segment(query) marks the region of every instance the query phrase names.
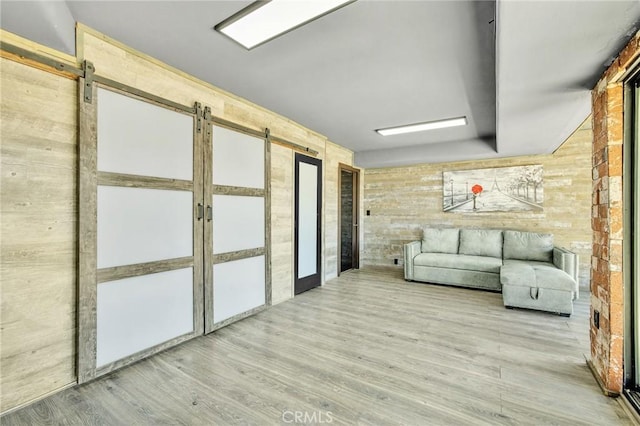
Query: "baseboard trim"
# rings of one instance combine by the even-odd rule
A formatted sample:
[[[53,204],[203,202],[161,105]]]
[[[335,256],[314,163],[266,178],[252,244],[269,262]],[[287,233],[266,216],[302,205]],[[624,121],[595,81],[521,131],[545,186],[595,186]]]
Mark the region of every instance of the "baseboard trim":
[[[75,381],[56,389],[39,396],[28,401],[20,404],[5,411],[0,413],[0,418],[6,415],[17,411],[40,401],[46,398],[63,391],[67,389],[71,388],[77,385],[77,381]]]
[[[601,390],[605,395],[609,397],[616,398],[620,396],[620,394],[616,392],[611,391],[606,388],[593,364],[589,358],[585,354],[586,363],[597,383]]]

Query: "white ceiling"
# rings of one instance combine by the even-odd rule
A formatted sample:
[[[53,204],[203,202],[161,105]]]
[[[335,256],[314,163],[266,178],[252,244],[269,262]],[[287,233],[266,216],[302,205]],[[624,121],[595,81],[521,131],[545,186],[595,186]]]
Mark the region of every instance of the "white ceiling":
[[[640,27],[640,1],[520,1],[516,0],[486,1],[374,1],[360,0],[248,52],[211,28],[252,1],[47,1],[0,2],[1,28],[69,53],[74,53],[74,21],[79,21],[175,67],[287,117],[356,152],[356,163],[363,168],[499,157],[553,152],[590,113],[590,90],[609,62]],[[383,138],[374,129],[464,115],[469,118],[469,126]]]

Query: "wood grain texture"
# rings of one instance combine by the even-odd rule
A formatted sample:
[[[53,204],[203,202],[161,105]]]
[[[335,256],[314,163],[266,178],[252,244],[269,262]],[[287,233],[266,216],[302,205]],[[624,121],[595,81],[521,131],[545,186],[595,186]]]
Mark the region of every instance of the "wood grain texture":
[[[0,29],[0,40],[15,46],[38,54],[60,62],[70,67],[80,67],[80,64],[74,56],[68,54],[51,48],[24,38],[3,29]]]
[[[137,188],[194,191],[194,185],[193,181],[147,176],[133,175],[118,173],[99,171],[97,174],[97,181],[98,185],[109,186],[115,186]]]
[[[214,307],[213,298],[213,265],[208,260],[213,258],[213,222],[205,219],[203,225],[204,263],[204,316],[205,334],[210,333],[213,329],[213,311]],[[212,204],[213,188],[213,181],[212,158],[213,153],[212,136],[213,123],[211,117],[207,117],[204,124],[203,145],[203,204],[208,208]]]
[[[280,145],[291,149],[295,151],[301,152],[311,156],[318,156],[319,152],[315,150],[305,146],[295,143],[276,138],[272,138],[272,143]]]
[[[204,170],[203,168],[205,152],[204,147],[206,131],[206,124],[203,119],[201,122],[201,131],[197,132],[198,124],[197,120],[204,117],[199,117],[203,112],[200,104],[196,104],[194,108],[196,112],[193,122],[193,181],[192,185],[193,195],[193,281],[193,291],[194,299],[193,311],[194,335],[200,335],[204,334],[204,303],[204,225],[205,219],[198,220],[198,215],[197,206],[199,202],[202,206],[206,205],[204,199]]]
[[[77,113],[77,82],[5,59],[0,59],[0,84],[2,88],[2,102],[0,107],[1,159],[0,200],[0,336],[0,412],[8,410],[75,382],[75,376],[77,231]]]
[[[108,268],[98,269],[96,274],[98,284],[122,279],[157,273],[186,268],[194,266],[194,256],[185,257],[135,264],[112,267]]]
[[[92,103],[84,102],[84,91],[85,81],[83,77],[78,80],[79,130],[79,234],[78,293],[78,382],[82,383],[94,379],[97,350],[97,336],[96,332],[97,324],[97,110],[98,98],[96,85],[92,87]]]
[[[9,52],[3,49],[0,52],[0,57],[32,67],[58,76],[63,77],[68,79],[77,80],[78,77],[75,73],[67,71],[63,71],[59,69],[54,66],[48,65],[34,59],[28,58],[15,53]]]
[[[601,394],[582,357],[588,349],[588,295],[583,294],[571,319],[540,312],[504,309],[499,293],[406,282],[396,269],[366,268],[341,274],[339,278],[256,315],[142,361],[89,384],[70,389],[3,418],[3,425],[41,424],[284,424],[283,415],[290,411],[331,414],[333,424],[488,425],[632,425],[617,401]]]
[[[567,248],[580,255],[580,283],[583,288],[588,286],[592,249],[591,211],[592,187],[591,155],[593,136],[590,117],[554,154],[546,155],[513,157],[504,159],[418,165],[405,167],[367,169],[362,176],[364,182],[363,205],[365,210],[371,210],[371,216],[364,216],[362,223],[365,241],[361,258],[362,265],[392,265],[394,258],[402,259],[402,244],[421,239],[421,228],[426,225],[452,227],[510,229],[537,232],[548,232],[554,234],[555,245]],[[542,164],[544,177],[544,211],[536,212],[445,213],[442,210],[442,171],[514,166],[527,164]]]
[[[265,197],[266,193],[265,189],[255,188],[240,187],[224,185],[213,185],[212,189],[212,193],[216,195],[227,195],[240,196],[261,197]]]
[[[272,287],[272,304],[276,304],[293,297],[293,189],[294,181],[293,160],[294,156],[292,151],[278,145],[271,145],[271,265]]]
[[[265,132],[264,154],[265,160],[264,170],[265,178],[264,180],[265,184],[264,192],[265,190],[265,241],[264,245],[265,253],[265,303],[267,307],[272,305],[272,266],[271,262],[272,256],[271,231],[272,226],[271,215],[271,143],[270,130],[266,127]]]
[[[242,250],[217,254],[212,255],[211,259],[211,263],[215,265],[216,264],[224,263],[253,257],[265,255],[266,251],[265,247]]]

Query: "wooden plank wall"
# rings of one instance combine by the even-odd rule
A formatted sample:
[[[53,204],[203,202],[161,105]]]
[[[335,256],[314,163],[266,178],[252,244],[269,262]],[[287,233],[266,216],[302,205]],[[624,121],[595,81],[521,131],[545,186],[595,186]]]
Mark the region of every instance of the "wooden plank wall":
[[[273,144],[271,154],[271,210],[272,232],[271,238],[272,260],[272,304],[276,304],[291,298],[293,294],[293,259],[294,241],[293,230],[294,172],[293,168],[294,154],[292,150]]]
[[[77,278],[77,82],[2,58],[1,78],[2,88],[2,262],[1,360],[0,383],[1,388],[0,411],[4,412],[75,383]],[[323,243],[328,243],[332,258],[328,260],[323,246],[323,264],[329,277],[334,276],[336,250],[337,163],[352,164],[353,152],[327,141],[325,137],[283,117],[199,80],[79,24],[77,29],[79,62],[84,59],[93,62],[97,74],[181,104],[190,105],[197,101],[211,107],[213,115],[259,131],[270,128],[272,135],[316,150],[323,161],[324,185],[324,228]],[[272,190],[272,273],[273,303],[278,303],[293,297],[293,150],[274,144],[272,148],[271,180]]]
[[[364,209],[371,209],[371,216],[364,216],[365,244],[361,254],[363,265],[393,265],[394,258],[402,259],[402,244],[421,238],[421,227],[426,225],[455,227],[504,228],[553,233],[557,245],[566,247],[580,254],[580,279],[582,287],[588,284],[591,258],[591,205],[592,189],[591,166],[592,135],[591,120],[589,117],[580,127],[554,154],[516,157],[502,159],[419,165],[415,166],[377,169],[367,169],[364,173]],[[443,213],[442,208],[442,171],[516,166],[542,163],[544,183],[544,210],[540,212],[504,212],[468,214],[460,213]]]
[[[75,382],[76,322],[77,210],[77,82],[34,68],[0,58],[0,83],[2,88],[1,125],[1,260],[0,265],[1,287],[0,327],[2,331],[0,349],[0,411],[4,411]]]

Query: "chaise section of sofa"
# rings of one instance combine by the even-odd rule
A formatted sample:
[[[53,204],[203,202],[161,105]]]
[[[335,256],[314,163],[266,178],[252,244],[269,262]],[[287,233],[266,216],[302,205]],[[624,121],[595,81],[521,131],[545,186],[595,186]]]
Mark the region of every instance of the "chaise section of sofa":
[[[500,273],[504,306],[509,307],[515,307],[547,311],[569,316],[574,311],[572,302],[578,295],[578,282],[574,277],[577,273],[577,256],[565,249],[554,248],[553,234],[544,234],[514,231],[504,231],[504,264]]]

